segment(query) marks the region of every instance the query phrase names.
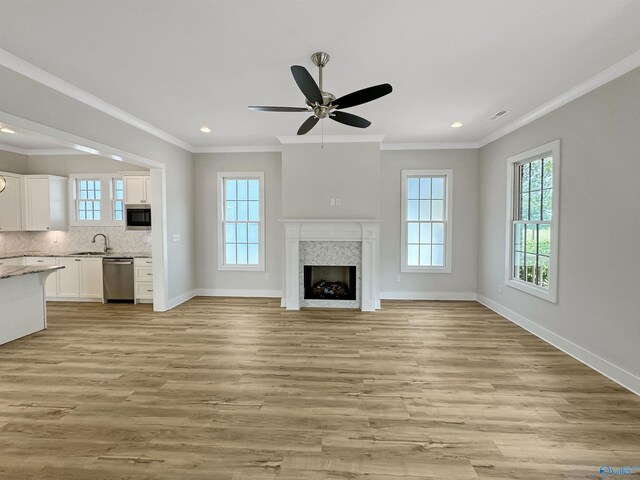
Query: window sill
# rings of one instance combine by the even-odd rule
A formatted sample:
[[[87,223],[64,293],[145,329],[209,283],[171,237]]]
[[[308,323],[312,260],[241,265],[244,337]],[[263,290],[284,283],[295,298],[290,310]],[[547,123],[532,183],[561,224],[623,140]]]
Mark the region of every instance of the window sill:
[[[229,271],[250,272],[265,272],[265,265],[219,265],[218,268],[219,271]]]
[[[438,274],[447,273],[451,273],[452,271],[451,266],[439,267],[415,267],[404,265],[401,268],[401,273],[427,273],[431,274],[434,273]]]
[[[557,303],[557,292],[550,289],[543,289],[543,288],[528,284],[524,282],[512,279],[508,279],[505,284],[510,287],[521,291],[537,297],[547,301],[551,303]]]

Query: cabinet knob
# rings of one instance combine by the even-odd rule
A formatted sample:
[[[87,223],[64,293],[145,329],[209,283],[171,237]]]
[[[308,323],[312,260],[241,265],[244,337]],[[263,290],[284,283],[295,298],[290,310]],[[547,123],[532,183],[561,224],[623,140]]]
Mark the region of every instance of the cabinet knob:
[[[50,227],[46,227],[47,230],[50,230]]]

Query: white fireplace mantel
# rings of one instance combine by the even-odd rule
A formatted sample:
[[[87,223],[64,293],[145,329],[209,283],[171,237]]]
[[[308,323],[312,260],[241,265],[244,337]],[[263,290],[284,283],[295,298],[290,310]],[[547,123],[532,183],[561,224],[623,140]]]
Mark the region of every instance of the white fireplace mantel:
[[[380,308],[379,289],[379,261],[380,219],[281,219],[285,229],[285,293],[282,304],[289,310],[300,310],[300,280],[299,275],[300,241],[354,241],[361,242],[362,259],[361,286],[361,311],[374,311]]]

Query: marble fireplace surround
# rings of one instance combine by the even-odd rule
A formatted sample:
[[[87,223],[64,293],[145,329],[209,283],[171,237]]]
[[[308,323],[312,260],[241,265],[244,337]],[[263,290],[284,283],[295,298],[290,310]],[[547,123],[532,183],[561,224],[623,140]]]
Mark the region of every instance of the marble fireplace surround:
[[[359,279],[359,306],[362,311],[374,311],[380,308],[379,289],[379,247],[380,227],[381,219],[282,219],[285,230],[285,289],[282,305],[288,310],[300,310],[303,287],[300,274],[300,242],[322,242],[323,248],[331,248],[331,242],[361,242],[361,255]]]

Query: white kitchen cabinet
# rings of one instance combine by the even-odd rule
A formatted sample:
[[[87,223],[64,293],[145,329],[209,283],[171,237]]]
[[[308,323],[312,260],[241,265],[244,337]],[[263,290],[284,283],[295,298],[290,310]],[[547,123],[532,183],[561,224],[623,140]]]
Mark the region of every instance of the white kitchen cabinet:
[[[101,300],[103,297],[103,283],[102,262],[102,258],[82,258],[80,264],[80,291],[79,296],[82,298],[93,298]]]
[[[150,176],[141,176],[123,175],[125,204],[130,205],[138,205],[140,204],[151,205],[151,195]]]
[[[102,258],[57,257],[56,264],[66,267],[58,271],[58,297],[62,297],[66,299],[95,299],[101,302],[103,295]]]
[[[80,297],[80,267],[82,259],[70,257],[59,257],[55,260],[57,264],[66,267],[58,271],[58,296],[61,297],[73,298]]]
[[[23,257],[15,257],[11,258],[8,258],[0,259],[0,266],[20,266],[24,265],[23,261]]]
[[[22,230],[22,175],[0,172],[6,182],[5,188],[0,196],[0,231],[18,231]]]
[[[26,222],[24,230],[33,231],[68,230],[68,219],[67,196],[68,178],[48,175],[28,175],[23,177],[24,181],[25,216]]]
[[[40,266],[44,265],[49,266],[59,265],[56,258],[52,257],[25,257],[22,264],[28,266]],[[47,278],[45,286],[45,297],[56,297],[58,289],[58,271],[57,271],[50,274]]]
[[[135,298],[135,303],[151,303],[153,300],[153,262],[152,258],[134,258],[134,276]]]

